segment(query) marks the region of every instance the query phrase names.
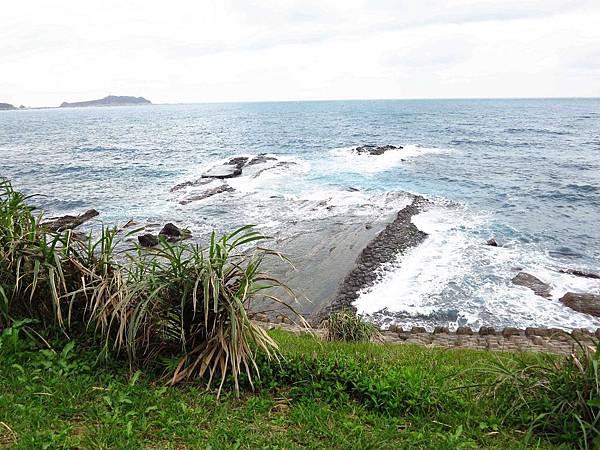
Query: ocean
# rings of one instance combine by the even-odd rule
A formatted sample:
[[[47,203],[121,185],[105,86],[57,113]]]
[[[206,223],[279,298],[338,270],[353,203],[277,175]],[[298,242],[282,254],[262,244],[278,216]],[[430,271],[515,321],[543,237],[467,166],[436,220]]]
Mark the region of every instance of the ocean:
[[[15,188],[44,195],[34,200],[52,215],[76,213],[96,207],[104,224],[123,224],[130,219],[160,223],[176,221],[189,227],[200,238],[214,228],[223,231],[251,222],[273,236],[298,222],[315,219],[340,220],[348,216],[364,218],[365,222],[393,214],[408,203],[404,192],[423,195],[436,206],[412,218],[415,225],[429,235],[425,241],[386,266],[375,285],[363,290],[355,305],[361,313],[371,317],[389,314],[404,325],[538,326],[600,328],[600,319],[573,311],[557,301],[566,291],[600,293],[600,281],[558,272],[567,268],[600,272],[600,99],[484,100],[397,100],[155,105],[130,107],[47,109],[0,112],[0,175],[11,179]],[[278,159],[270,168],[226,181],[227,189],[201,200],[197,194],[224,186],[222,180],[203,187],[193,184],[205,170],[234,156],[253,156],[263,154]],[[551,299],[536,296],[533,292],[510,281],[520,270],[532,274],[552,286]],[[364,144],[400,145],[405,148],[376,156],[355,154],[351,148]],[[498,248],[484,245],[492,237],[502,244]]]

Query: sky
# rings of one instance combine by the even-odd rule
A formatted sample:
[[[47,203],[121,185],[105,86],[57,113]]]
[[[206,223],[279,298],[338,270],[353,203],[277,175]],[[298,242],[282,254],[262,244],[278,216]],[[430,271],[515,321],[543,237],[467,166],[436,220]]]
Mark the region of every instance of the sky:
[[[31,106],[56,106],[65,100],[70,102],[100,98],[110,94],[143,96],[155,103],[403,98],[600,97],[600,0],[223,0],[215,1],[159,0],[2,0],[0,15],[0,102]]]

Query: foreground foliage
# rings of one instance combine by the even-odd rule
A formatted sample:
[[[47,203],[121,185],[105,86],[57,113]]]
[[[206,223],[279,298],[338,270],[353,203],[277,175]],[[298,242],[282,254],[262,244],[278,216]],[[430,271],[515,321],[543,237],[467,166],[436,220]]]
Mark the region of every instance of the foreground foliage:
[[[273,253],[260,247],[249,252],[248,245],[267,238],[247,226],[218,238],[213,232],[207,249],[195,245],[171,244],[162,238],[158,248],[148,250],[123,248],[125,239],[137,230],[128,233],[104,226],[98,236],[77,237],[71,230],[56,232],[43,225],[43,219],[29,204],[30,198],[14,190],[7,180],[0,184],[0,329],[8,326],[16,319],[32,319],[38,332],[44,332],[53,328],[101,346],[105,353],[125,353],[132,368],[163,366],[172,384],[193,378],[202,378],[210,385],[217,375],[222,386],[228,374],[232,374],[235,392],[239,394],[238,378],[242,372],[249,383],[257,374],[256,353],[274,356],[278,350],[275,341],[249,319],[248,314],[256,294],[279,283],[259,271],[263,258]]]
[[[18,449],[63,448],[372,448],[470,449],[571,448],[567,445],[558,447],[535,436],[525,443],[527,426],[503,423],[494,413],[496,405],[492,399],[478,399],[476,392],[460,387],[486,381],[486,376],[467,369],[496,360],[495,354],[465,350],[428,349],[412,346],[320,342],[309,336],[295,336],[280,331],[270,335],[282,349],[281,364],[271,362],[269,371],[262,371],[257,392],[237,400],[228,388],[217,401],[215,391],[206,392],[193,384],[185,383],[176,388],[153,382],[154,373],[137,371],[127,377],[118,361],[98,359],[96,353],[82,350],[72,341],[48,349],[26,337],[26,324],[5,331],[0,343],[0,444]],[[538,361],[536,356],[528,356],[530,364]],[[260,359],[261,370],[267,363]],[[229,378],[225,386],[234,386]]]
[[[591,348],[576,341],[575,352],[569,356],[560,358],[545,356],[542,361],[534,364],[527,360],[521,359],[500,360],[481,369],[494,377],[485,392],[498,400],[498,412],[502,414],[507,422],[518,423],[530,423],[529,432],[543,434],[558,442],[575,443],[582,448],[600,448],[600,374],[599,370],[600,352],[600,342]]]

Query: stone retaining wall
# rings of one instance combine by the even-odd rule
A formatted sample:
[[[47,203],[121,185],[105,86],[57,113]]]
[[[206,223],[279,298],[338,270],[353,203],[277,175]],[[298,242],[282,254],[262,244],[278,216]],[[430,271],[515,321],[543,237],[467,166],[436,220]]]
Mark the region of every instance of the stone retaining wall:
[[[600,328],[594,332],[584,329],[578,329],[568,333],[560,329],[552,328],[532,328],[520,329],[507,327],[502,330],[496,330],[491,327],[482,327],[476,332],[468,327],[459,327],[455,332],[450,332],[447,327],[438,327],[431,333],[420,327],[412,327],[409,331],[393,325],[390,329],[381,331],[383,343],[400,344],[414,344],[429,347],[460,348],[494,351],[521,352],[538,352],[558,354],[569,354],[578,348],[577,341],[584,346],[595,346],[595,342],[600,339]],[[267,322],[256,322],[267,329],[277,328],[296,333],[311,333],[320,338],[324,339],[326,332],[323,328],[317,328],[307,329],[292,323],[287,319],[279,323]]]

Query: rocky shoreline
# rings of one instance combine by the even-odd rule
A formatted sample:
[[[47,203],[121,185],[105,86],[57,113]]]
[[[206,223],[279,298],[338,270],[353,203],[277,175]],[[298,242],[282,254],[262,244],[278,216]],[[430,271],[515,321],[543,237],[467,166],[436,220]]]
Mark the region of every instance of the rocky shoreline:
[[[411,221],[413,216],[422,212],[432,204],[422,196],[415,196],[410,204],[398,212],[395,219],[386,226],[360,253],[353,268],[346,276],[342,282],[332,302],[318,313],[316,318],[317,322],[324,320],[331,312],[344,309],[349,309],[356,312],[356,308],[352,304],[359,296],[360,290],[371,286],[377,281],[380,269],[386,264],[395,260],[397,256],[418,245],[426,238],[427,234],[419,230]]]

